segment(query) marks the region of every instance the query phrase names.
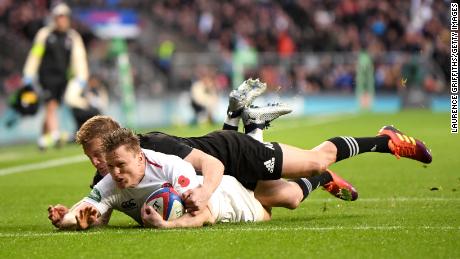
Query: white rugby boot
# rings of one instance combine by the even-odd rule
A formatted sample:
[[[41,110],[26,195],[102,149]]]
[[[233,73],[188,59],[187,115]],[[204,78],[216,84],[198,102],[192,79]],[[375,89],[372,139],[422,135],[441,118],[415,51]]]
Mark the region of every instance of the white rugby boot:
[[[253,79],[251,78],[246,80],[236,89],[232,91],[229,96],[229,104],[227,112],[228,116],[233,117],[231,118],[240,116],[244,108],[250,106],[256,97],[260,96],[266,89],[267,87],[266,83],[261,82],[259,79]]]
[[[242,117],[245,128],[248,126],[253,125],[253,126],[249,128],[255,127],[260,128],[261,127],[266,128],[270,126],[270,122],[274,120],[283,115],[288,114],[292,112],[292,108],[285,104],[277,103],[273,103],[263,107],[251,106],[243,110]]]

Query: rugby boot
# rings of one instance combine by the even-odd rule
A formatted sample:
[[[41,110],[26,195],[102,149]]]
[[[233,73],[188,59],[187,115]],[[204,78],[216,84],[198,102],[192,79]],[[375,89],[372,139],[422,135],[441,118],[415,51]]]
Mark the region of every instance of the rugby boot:
[[[266,89],[267,87],[266,83],[261,82],[259,79],[247,79],[236,89],[231,92],[229,96],[229,104],[227,112],[230,117],[234,118],[240,116],[244,108],[250,106],[256,97],[260,96]]]
[[[378,136],[386,136],[390,137],[388,144],[388,146],[392,154],[396,156],[397,158],[404,157],[419,161],[423,163],[428,164],[432,162],[432,157],[430,149],[427,148],[424,142],[413,137],[406,135],[394,127],[392,126],[384,126],[379,130]]]
[[[332,181],[324,185],[323,186],[324,189],[337,198],[347,201],[353,201],[357,199],[358,197],[358,193],[356,189],[348,182],[336,174],[331,171],[332,170],[327,169],[326,171],[332,176]]]
[[[243,110],[242,116],[243,122],[245,126],[252,124],[259,125],[263,125],[265,128],[269,126],[271,121],[272,121],[283,115],[288,114],[292,112],[292,108],[285,104],[277,103],[272,104],[268,104],[267,106],[261,107],[255,106],[251,106]]]

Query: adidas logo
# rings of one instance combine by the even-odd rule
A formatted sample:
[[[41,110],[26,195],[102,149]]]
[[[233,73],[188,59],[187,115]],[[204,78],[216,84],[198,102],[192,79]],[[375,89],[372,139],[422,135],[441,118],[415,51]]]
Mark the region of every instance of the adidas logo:
[[[273,173],[274,169],[275,159],[273,156],[271,159],[264,162],[264,164],[266,167],[269,173]]]
[[[266,147],[267,148],[272,149],[270,150],[275,150],[272,143],[268,142],[264,142],[264,144]]]

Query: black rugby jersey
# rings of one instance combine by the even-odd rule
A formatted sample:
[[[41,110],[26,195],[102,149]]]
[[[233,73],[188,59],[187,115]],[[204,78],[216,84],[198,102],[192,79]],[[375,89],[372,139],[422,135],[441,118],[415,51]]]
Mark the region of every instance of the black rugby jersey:
[[[203,136],[197,137],[181,137],[169,135],[161,132],[152,132],[138,135],[140,142],[142,148],[177,156],[183,159],[190,154],[193,148],[197,149],[220,160],[225,167],[224,174],[233,176],[247,188],[253,190],[259,180],[275,180],[281,178],[282,156],[282,152],[280,147],[276,142],[266,143],[262,143],[245,134],[229,130],[218,130]],[[196,173],[201,174],[201,172]]]

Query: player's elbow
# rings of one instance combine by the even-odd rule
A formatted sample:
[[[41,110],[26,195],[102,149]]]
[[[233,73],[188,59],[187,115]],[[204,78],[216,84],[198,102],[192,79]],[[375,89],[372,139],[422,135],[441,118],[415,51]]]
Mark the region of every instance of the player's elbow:
[[[225,168],[222,162],[216,158],[210,155],[206,155],[202,163],[203,163],[202,169],[203,168],[212,168],[212,171],[216,173],[220,173],[223,174]],[[208,166],[205,166],[206,165]]]
[[[213,158],[217,161],[215,162],[216,164],[217,172],[222,172],[222,175],[225,169],[225,167],[221,161],[215,158]]]

